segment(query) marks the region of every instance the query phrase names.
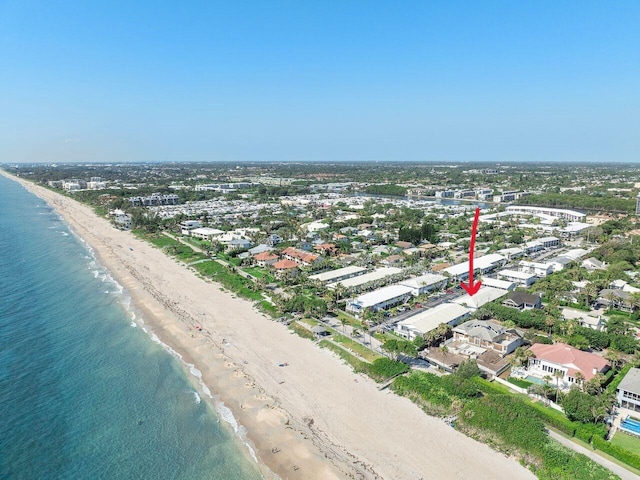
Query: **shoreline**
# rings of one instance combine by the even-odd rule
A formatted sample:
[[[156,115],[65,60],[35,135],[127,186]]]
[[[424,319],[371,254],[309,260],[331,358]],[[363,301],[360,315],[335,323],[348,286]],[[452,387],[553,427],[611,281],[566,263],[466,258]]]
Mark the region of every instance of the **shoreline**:
[[[198,277],[193,270],[169,257],[151,245],[134,237],[132,233],[117,230],[106,220],[97,216],[90,208],[74,200],[0,171],[47,202],[93,250],[96,259],[131,296],[133,308],[141,313],[144,322],[162,342],[182,356],[182,363],[200,370],[202,383],[230,409],[255,452],[264,477],[319,479],[358,478],[492,478],[535,478],[533,474],[515,461],[461,434],[437,419],[428,416],[407,399],[388,392],[381,392],[372,380],[354,373],[333,354],[291,333],[283,325],[266,318],[249,302],[222,291],[219,285]],[[202,325],[204,332],[195,331],[195,325]],[[287,362],[289,366],[279,367],[277,362]]]

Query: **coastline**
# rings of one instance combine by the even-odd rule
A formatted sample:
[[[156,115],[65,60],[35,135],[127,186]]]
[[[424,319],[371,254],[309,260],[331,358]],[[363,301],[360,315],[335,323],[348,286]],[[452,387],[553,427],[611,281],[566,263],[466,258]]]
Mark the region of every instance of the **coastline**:
[[[265,477],[318,479],[359,478],[501,478],[536,478],[516,462],[465,436],[424,413],[407,399],[379,390],[372,380],[355,374],[334,355],[291,333],[281,324],[268,320],[247,301],[222,291],[217,284],[203,280],[188,268],[130,233],[117,230],[106,220],[97,216],[90,208],[71,199],[0,171],[49,203],[93,250],[97,259],[127,291],[132,299],[132,306],[142,314],[145,323],[160,340],[180,355],[185,364],[191,364],[200,371],[202,381],[233,413],[255,452]],[[194,325],[202,325],[204,332],[195,331]],[[287,362],[289,367],[278,367],[277,362]]]

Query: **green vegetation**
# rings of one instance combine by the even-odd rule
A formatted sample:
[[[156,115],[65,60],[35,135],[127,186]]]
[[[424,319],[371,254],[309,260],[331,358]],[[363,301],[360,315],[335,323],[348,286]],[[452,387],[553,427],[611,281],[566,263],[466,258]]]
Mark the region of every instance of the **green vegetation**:
[[[303,338],[314,340],[315,336],[313,332],[312,332],[307,328],[301,325],[296,322],[292,322],[289,326],[290,329],[298,335]]]
[[[508,382],[521,388],[522,388],[526,389],[532,385],[533,385],[533,383],[525,380],[512,377],[509,377],[507,380]]]
[[[626,433],[621,431],[617,431],[610,442],[614,446],[616,446],[633,454],[640,456],[640,438]]]
[[[332,336],[333,341],[342,345],[346,347],[352,351],[356,353],[361,357],[370,362],[372,362],[381,357],[379,354],[377,354],[370,349],[355,341],[343,335],[337,333]]]
[[[545,432],[543,421],[526,403],[515,397],[504,395],[489,395],[467,402],[459,415],[456,427],[472,437],[481,438],[495,448],[509,455],[516,455],[535,472],[539,479],[608,479],[613,478],[610,472],[583,455],[575,453],[551,440]]]
[[[375,185],[370,185],[365,188],[365,193],[379,195],[405,196],[407,193],[407,188],[398,185],[390,184],[379,184]]]
[[[356,373],[365,373],[377,382],[383,382],[395,376],[400,375],[409,371],[409,366],[402,362],[394,361],[384,357],[377,358],[372,363],[368,363],[357,358],[346,350],[339,346],[328,340],[324,339],[319,342],[319,345],[332,351],[338,355],[348,364],[353,368]]]
[[[574,192],[552,193],[551,192],[523,197],[515,203],[523,205],[530,205],[560,208],[571,208],[602,212],[631,213],[635,212],[635,199],[629,198],[618,198],[600,193],[590,195],[583,192]]]

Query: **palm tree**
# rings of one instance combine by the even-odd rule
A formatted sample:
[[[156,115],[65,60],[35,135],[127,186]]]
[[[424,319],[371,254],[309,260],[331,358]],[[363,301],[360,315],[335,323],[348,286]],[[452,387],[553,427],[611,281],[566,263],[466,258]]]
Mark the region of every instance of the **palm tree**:
[[[340,322],[343,328],[343,333],[347,332],[346,331],[346,324],[348,323],[346,319],[343,317],[341,317],[340,320]]]
[[[577,371],[575,375],[575,378],[576,382],[579,386],[581,391],[584,391],[584,376],[581,371]]]
[[[440,348],[441,352],[444,358],[445,357],[446,357],[449,351],[448,347],[446,345],[442,345]]]
[[[555,323],[555,319],[553,316],[549,315],[548,314],[545,318],[545,323],[548,328],[548,334],[551,335],[553,327]]]
[[[554,370],[553,375],[556,379],[556,384],[557,388],[556,389],[556,403],[558,403],[559,391],[560,390],[559,385],[559,380],[564,376],[564,372],[560,370]]]
[[[591,303],[590,304],[590,299],[596,295],[597,291],[596,287],[593,283],[589,282],[590,283],[587,283],[583,289],[583,293],[585,296],[586,304],[585,306],[589,307]]]
[[[549,404],[548,397],[549,393],[550,383],[552,381],[552,377],[550,375],[546,375],[542,378],[545,382],[544,389],[545,400],[545,404],[548,405]]]

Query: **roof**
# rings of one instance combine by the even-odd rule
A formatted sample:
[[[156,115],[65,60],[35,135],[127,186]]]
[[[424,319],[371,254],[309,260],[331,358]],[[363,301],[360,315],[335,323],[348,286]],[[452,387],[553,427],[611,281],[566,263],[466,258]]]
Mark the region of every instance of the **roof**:
[[[201,228],[196,228],[192,230],[191,229],[191,234],[208,235],[220,235],[224,233],[223,231],[218,229],[207,227],[199,227]]]
[[[353,300],[354,303],[360,304],[361,308],[367,308],[378,304],[387,301],[400,297],[404,295],[409,295],[411,292],[411,288],[400,285],[391,285],[374,291],[361,295]]]
[[[347,267],[341,268],[316,274],[309,276],[309,279],[316,280],[323,282],[330,282],[335,279],[350,275],[357,275],[361,273],[366,272],[367,269],[363,267],[353,266],[349,266]]]
[[[496,273],[499,275],[503,275],[512,278],[524,279],[528,279],[534,277],[535,277],[535,275],[527,273],[514,270],[505,269],[498,272]]]
[[[543,344],[535,344],[529,348],[534,353],[536,358],[568,368],[579,371],[583,374],[585,380],[587,381],[595,377],[594,369],[598,372],[604,371],[610,365],[605,359],[597,355],[579,350],[566,344],[560,343],[551,345]]]
[[[282,255],[287,255],[293,258],[296,258],[302,261],[302,262],[311,263],[318,259],[318,255],[313,254],[308,252],[291,247],[287,247],[282,251]]]
[[[263,251],[263,252],[256,254],[253,258],[257,261],[266,261],[277,260],[278,256],[274,254],[273,254],[269,251]]]
[[[482,269],[487,268],[492,266],[507,259],[504,256],[499,254],[493,253],[474,259],[474,267]]]
[[[298,264],[293,261],[287,259],[283,259],[273,264],[273,267],[278,270],[284,270],[296,268],[298,267]]]
[[[482,285],[487,286],[493,287],[505,290],[510,290],[514,287],[514,283],[509,281],[501,280],[496,279],[487,277],[482,277]]]
[[[407,279],[398,283],[401,285],[407,286],[412,288],[417,289],[428,286],[434,285],[445,280],[448,278],[443,275],[431,273],[427,273],[420,276]]]
[[[507,290],[492,287],[483,285],[473,296],[466,294],[453,300],[452,303],[456,303],[461,305],[465,305],[471,308],[476,309],[487,303],[491,302],[507,294]]]
[[[347,288],[353,287],[365,284],[373,281],[382,279],[388,276],[402,272],[402,268],[392,267],[382,267],[368,273],[329,284],[328,287],[335,287],[336,283],[338,283]]]
[[[454,331],[465,334],[469,336],[479,338],[483,340],[493,342],[507,331],[503,326],[495,322],[482,320],[470,320],[454,328]]]
[[[424,311],[418,314],[401,321],[400,324],[414,328],[423,334],[428,332],[436,328],[442,323],[448,323],[453,322],[459,318],[470,313],[469,309],[460,305],[451,303],[445,303],[435,307]]]
[[[444,269],[444,271],[448,273],[453,276],[458,276],[464,274],[468,274],[469,272],[469,262],[467,261],[468,262],[464,262],[453,265]]]
[[[513,291],[508,294],[508,299],[519,305],[526,304],[533,304],[537,303],[540,299],[540,297],[535,295],[520,291]]]
[[[618,386],[618,390],[622,390],[635,393],[640,395],[640,368],[631,368],[627,373]]]

